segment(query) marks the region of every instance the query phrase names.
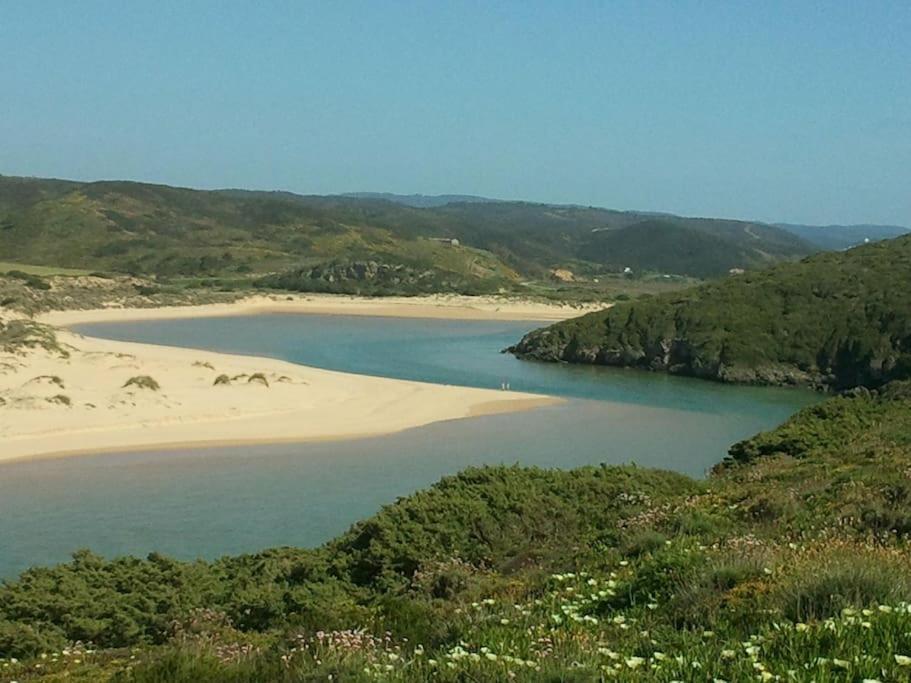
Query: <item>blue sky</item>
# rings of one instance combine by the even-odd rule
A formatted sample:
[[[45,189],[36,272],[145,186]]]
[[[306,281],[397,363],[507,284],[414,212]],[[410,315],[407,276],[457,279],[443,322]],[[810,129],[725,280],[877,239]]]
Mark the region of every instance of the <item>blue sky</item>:
[[[0,0],[0,173],[85,179],[124,178],[198,187],[243,187],[321,193],[369,190],[409,193],[456,193],[791,222],[873,222],[911,224],[911,1],[797,2],[363,2],[60,2]]]

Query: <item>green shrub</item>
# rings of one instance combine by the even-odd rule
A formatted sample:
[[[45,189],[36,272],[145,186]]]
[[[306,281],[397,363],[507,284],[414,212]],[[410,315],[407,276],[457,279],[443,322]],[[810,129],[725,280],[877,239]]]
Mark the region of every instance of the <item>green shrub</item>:
[[[846,607],[858,608],[882,604],[888,605],[911,600],[911,572],[904,560],[893,559],[884,553],[874,553],[868,554],[831,552],[794,568],[772,598],[772,606],[778,608],[788,619],[797,622],[825,619],[838,614]]]
[[[51,285],[44,279],[36,275],[16,270],[6,272],[7,276],[23,281],[25,285],[33,289],[47,291],[52,289]]]
[[[146,375],[139,376],[135,376],[127,380],[123,387],[124,388],[134,387],[138,389],[156,391],[160,390],[160,384],[153,378]]]

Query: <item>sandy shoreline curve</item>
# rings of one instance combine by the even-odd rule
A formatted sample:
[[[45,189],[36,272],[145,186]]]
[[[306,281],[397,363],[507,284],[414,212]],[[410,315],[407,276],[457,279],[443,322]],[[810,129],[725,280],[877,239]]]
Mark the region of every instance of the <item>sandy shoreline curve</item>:
[[[93,338],[60,328],[58,338],[68,355],[37,349],[20,355],[0,354],[0,463],[23,459],[106,452],[351,439],[389,434],[441,421],[532,409],[563,402],[559,398],[518,392],[444,385],[335,372],[273,359]],[[373,300],[354,297],[300,296],[289,301],[260,296],[230,304],[184,307],[62,311],[40,315],[39,322],[60,327],[82,323],[280,313],[312,313],[460,319],[555,320],[582,314],[576,307],[464,297],[431,297]],[[151,378],[155,385],[138,378]]]
[[[274,313],[342,315],[467,320],[533,321],[542,322],[558,321],[606,308],[609,304],[584,304],[574,305],[485,296],[441,295],[378,298],[322,294],[302,294],[284,297],[263,295],[251,296],[234,302],[197,305],[141,308],[128,308],[115,305],[101,309],[52,311],[38,316],[39,322],[62,327],[86,323],[238,316]]]

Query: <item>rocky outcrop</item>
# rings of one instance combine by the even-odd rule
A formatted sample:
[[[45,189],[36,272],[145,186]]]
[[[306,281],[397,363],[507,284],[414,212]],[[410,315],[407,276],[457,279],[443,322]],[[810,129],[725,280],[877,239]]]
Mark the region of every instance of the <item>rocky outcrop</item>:
[[[346,282],[350,281],[361,282],[381,282],[385,284],[411,284],[434,278],[434,270],[420,270],[400,264],[392,264],[382,263],[372,260],[367,261],[337,262],[322,264],[306,269],[297,272],[298,277],[311,280],[321,280],[328,283]]]
[[[496,292],[501,281],[496,278],[460,274],[437,268],[401,263],[390,263],[374,260],[358,260],[354,261],[331,261],[268,276],[256,281],[255,286],[261,288],[308,292],[322,292],[373,295],[384,295],[393,294],[406,295],[448,292],[467,294],[479,294]]]
[[[557,325],[529,333],[516,344],[504,350],[522,359],[550,362],[579,363],[631,368],[699,378],[728,383],[779,386],[798,386],[824,389],[837,384],[834,374],[799,368],[793,365],[768,363],[755,366],[724,364],[718,356],[706,357],[697,350],[685,339],[664,337],[646,342],[643,346],[616,343],[609,346],[582,342],[579,337],[567,332]]]

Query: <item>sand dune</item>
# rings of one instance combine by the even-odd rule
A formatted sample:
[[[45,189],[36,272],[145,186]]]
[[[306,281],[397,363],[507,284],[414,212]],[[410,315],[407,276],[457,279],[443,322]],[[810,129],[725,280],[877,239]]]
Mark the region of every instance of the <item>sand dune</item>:
[[[31,457],[159,447],[351,438],[390,433],[435,422],[495,412],[523,410],[558,402],[555,398],[513,392],[446,386],[328,371],[270,359],[96,339],[60,329],[58,337],[67,355],[36,349],[22,355],[0,354],[0,461]],[[375,300],[346,297],[299,297],[287,302],[263,297],[232,304],[188,308],[75,311],[46,314],[41,321],[61,326],[80,322],[224,315],[274,311],[461,318],[552,319],[580,313],[574,308],[472,299],[469,306],[455,298]]]

